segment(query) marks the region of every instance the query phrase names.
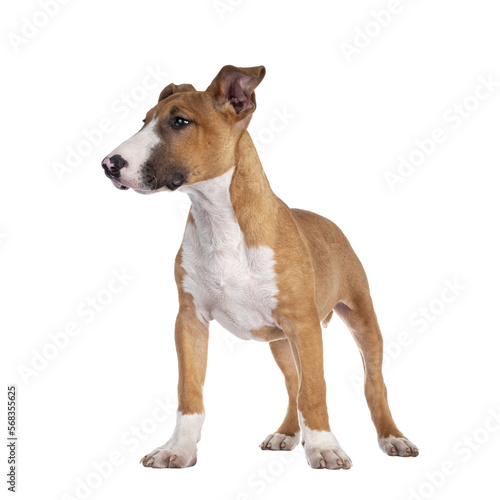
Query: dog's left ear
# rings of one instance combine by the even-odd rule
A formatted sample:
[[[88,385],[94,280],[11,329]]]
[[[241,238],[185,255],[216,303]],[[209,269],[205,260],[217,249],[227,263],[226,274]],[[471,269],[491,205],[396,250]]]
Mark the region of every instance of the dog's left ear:
[[[172,83],[163,89],[163,90],[160,94],[158,102],[159,102],[171,96],[172,94],[181,92],[196,91],[196,89],[190,84],[184,84],[176,85]]]
[[[254,90],[260,83],[265,75],[266,71],[264,66],[245,68],[240,68],[229,65],[223,67],[207,89],[207,91],[212,93],[219,104],[223,104],[229,102],[234,110],[238,120],[242,119],[255,111],[256,107],[256,102]]]

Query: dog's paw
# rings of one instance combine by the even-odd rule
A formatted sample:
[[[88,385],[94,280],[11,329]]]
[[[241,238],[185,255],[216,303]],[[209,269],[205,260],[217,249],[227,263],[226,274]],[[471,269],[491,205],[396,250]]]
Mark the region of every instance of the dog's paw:
[[[177,449],[166,444],[162,447],[157,448],[147,455],[142,458],[140,462],[146,467],[159,468],[183,468],[190,467],[196,464],[197,458],[197,451],[196,446],[190,446]]]
[[[389,436],[384,438],[380,437],[378,438],[378,442],[380,447],[386,454],[390,456],[411,457],[415,457],[419,455],[419,451],[416,445],[415,445],[410,441],[404,438],[400,437]]]
[[[339,469],[350,469],[352,466],[352,461],[340,446],[339,447],[325,448],[320,448],[316,447],[310,448],[306,448],[306,456],[308,463],[312,468],[319,469],[325,468],[334,470]]]
[[[352,466],[352,461],[342,448],[333,434],[329,431],[312,431],[308,429],[306,434],[306,438],[304,444],[306,456],[308,463],[312,468],[319,469],[350,469]]]
[[[271,434],[259,445],[262,450],[287,451],[291,450],[295,448],[299,442],[300,438],[300,432],[298,432],[292,436],[287,435],[279,433],[275,433]]]

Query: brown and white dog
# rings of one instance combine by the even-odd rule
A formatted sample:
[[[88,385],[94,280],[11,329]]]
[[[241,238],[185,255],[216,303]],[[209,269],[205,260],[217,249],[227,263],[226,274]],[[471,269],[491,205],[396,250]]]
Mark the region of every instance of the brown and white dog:
[[[158,104],[148,112],[141,130],[110,153],[102,162],[105,173],[116,187],[146,193],[180,190],[187,193],[192,203],[182,244],[175,262],[175,274],[179,298],[179,309],[175,329],[179,371],[177,424],[171,439],[140,460],[144,466],[158,468],[180,468],[194,465],[204,417],[203,390],[207,359],[209,323],[214,319],[239,338],[269,342],[272,353],[285,378],[289,399],[288,409],[282,425],[260,445],[263,450],[291,450],[299,443],[300,430],[308,462],[312,468],[350,469],[352,462],[330,430],[326,401],[326,389],[323,371],[322,326],[326,328],[334,310],[348,326],[361,352],[365,371],[365,394],[382,450],[390,456],[418,456],[418,448],[397,429],[389,409],[386,389],[381,371],[383,352],[382,340],[363,267],[340,229],[328,219],[311,212],[290,208],[272,192],[247,128],[256,106],[254,90],[265,76],[265,67],[240,68],[225,65],[205,91],[199,92],[189,84],[169,85],[161,92]]]

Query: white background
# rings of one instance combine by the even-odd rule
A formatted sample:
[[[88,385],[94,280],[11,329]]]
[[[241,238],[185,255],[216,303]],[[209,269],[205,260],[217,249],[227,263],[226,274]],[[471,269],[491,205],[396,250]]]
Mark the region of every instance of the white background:
[[[18,385],[18,498],[167,498],[250,499],[319,497],[401,499],[490,497],[497,482],[499,427],[488,415],[499,413],[498,318],[498,150],[500,100],[498,83],[481,102],[473,97],[481,78],[500,83],[498,5],[494,0],[402,0],[390,18],[375,14],[397,4],[387,1],[307,1],[221,0],[217,9],[212,1],[68,1],[41,28],[26,27],[30,21],[45,22],[38,1],[26,0],[5,5],[2,17],[2,166],[0,202],[0,288],[3,392],[8,384]],[[272,187],[289,205],[314,210],[334,220],[345,232],[366,268],[387,349],[385,372],[392,412],[400,429],[421,448],[418,459],[388,458],[378,448],[375,432],[358,383],[363,371],[354,341],[336,317],[324,334],[326,375],[332,429],[355,464],[350,471],[319,471],[308,468],[302,448],[294,452],[262,452],[257,445],[280,424],[287,404],[283,379],[265,343],[237,342],[217,324],[212,324],[205,398],[207,415],[196,467],[184,470],[147,470],[137,463],[142,456],[167,440],[175,424],[177,370],[173,331],[178,301],[172,270],[189,205],[186,195],[169,192],[147,197],[115,189],[104,176],[99,162],[106,154],[140,128],[142,119],[166,84],[189,82],[203,90],[225,63],[240,66],[266,65],[267,75],[257,91],[258,108],[250,127]],[[447,138],[391,191],[386,175],[417,148],[415,141],[429,139],[435,128],[442,128]],[[81,331],[54,354],[53,337],[73,321]],[[110,296],[105,290],[114,272],[123,272],[132,277],[122,292]],[[54,167],[65,163],[69,147],[85,150],[83,159],[58,176]],[[85,146],[85,135],[105,118],[112,129]],[[112,301],[91,319],[86,302],[91,296]],[[160,423],[156,399],[169,400],[170,416]],[[110,455],[121,460],[98,475],[93,464],[109,461]],[[455,118],[465,99],[469,117]],[[356,53],[346,58],[346,45],[357,43]],[[157,67],[158,82],[143,79]],[[28,377],[20,374],[35,362],[36,369]],[[140,438],[131,439],[131,432],[142,426]],[[423,319],[421,308],[430,308],[430,317]],[[461,290],[448,289],[454,281]]]

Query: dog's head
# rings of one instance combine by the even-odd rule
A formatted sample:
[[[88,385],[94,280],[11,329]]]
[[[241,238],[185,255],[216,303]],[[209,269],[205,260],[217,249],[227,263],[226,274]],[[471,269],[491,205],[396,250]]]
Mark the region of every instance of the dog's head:
[[[150,193],[165,190],[175,190],[181,186],[216,177],[234,166],[237,142],[247,127],[256,108],[256,103],[254,90],[264,77],[265,67],[240,68],[225,65],[206,90],[199,93],[191,84],[169,85],[160,93],[158,104],[147,112],[142,129],[110,153],[101,164],[107,176],[119,190],[131,188],[141,193]]]

